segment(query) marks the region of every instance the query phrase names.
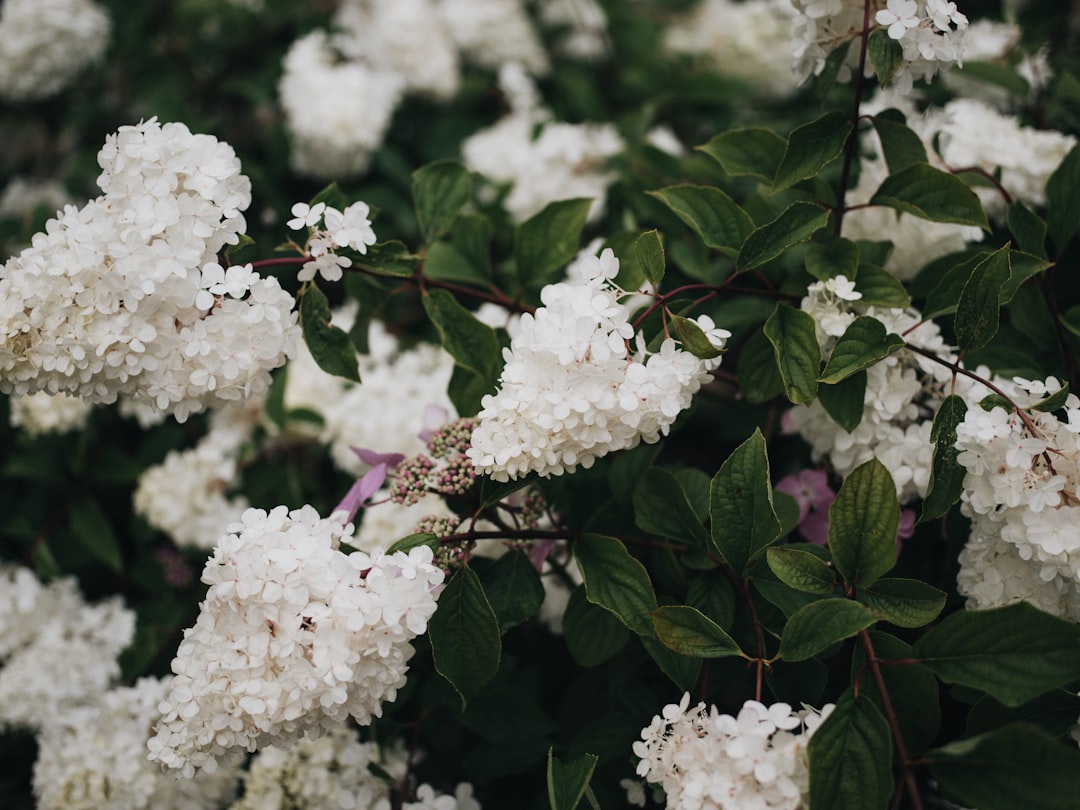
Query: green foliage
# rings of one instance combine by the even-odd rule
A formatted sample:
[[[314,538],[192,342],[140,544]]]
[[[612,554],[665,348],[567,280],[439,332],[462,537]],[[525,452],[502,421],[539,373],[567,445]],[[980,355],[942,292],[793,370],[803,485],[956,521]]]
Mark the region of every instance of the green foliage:
[[[586,534],[574,542],[573,552],[585,581],[586,593],[589,601],[606,609],[617,617],[630,629],[639,635],[654,636],[651,615],[658,605],[646,568],[629,554],[622,542],[615,538],[594,534]]]
[[[955,176],[925,164],[913,164],[897,172],[892,173],[879,187],[870,200],[871,204],[884,205],[927,220],[977,226],[989,230],[988,221],[977,196],[964,182]]]
[[[780,524],[773,507],[769,468],[764,438],[760,431],[756,432],[737,448],[722,465],[712,480],[710,490],[711,537],[713,545],[737,574],[743,574],[765,548],[778,539],[780,532]]]
[[[518,279],[525,286],[538,288],[550,281],[553,274],[568,263],[577,253],[580,234],[592,201],[588,199],[574,199],[553,202],[521,224],[516,230],[514,240],[514,256]]]
[[[498,669],[502,650],[499,623],[478,576],[471,568],[463,567],[450,578],[439,598],[439,609],[430,621],[428,629],[435,669],[451,683],[461,699],[462,708],[493,677]]]
[[[889,728],[884,718],[868,697],[855,697],[849,688],[838,700],[833,711],[811,739],[809,747],[810,769],[810,805],[845,810],[883,810],[887,807],[893,784],[891,772],[892,746]]]
[[[896,554],[895,540],[900,511],[893,480],[887,469],[876,459],[872,459],[856,469],[846,478],[829,510],[828,544],[837,570],[846,583],[864,588],[872,585],[895,564]]]
[[[471,192],[471,182],[469,172],[460,162],[453,160],[444,160],[429,164],[415,171],[412,176],[412,195],[423,241],[429,244],[450,227],[458,213],[468,200]]]
[[[807,404],[815,398],[818,385],[817,379],[820,369],[820,348],[817,341],[813,318],[803,311],[781,303],[776,308],[766,323],[764,329],[765,336],[772,345],[785,392],[789,400],[796,404]]]
[[[319,367],[328,373],[356,382],[360,381],[359,368],[356,350],[346,332],[330,323],[331,315],[328,299],[316,285],[310,283],[301,294],[300,305],[300,319],[305,343]]]
[[[830,216],[827,210],[815,204],[803,202],[794,202],[773,220],[751,231],[742,243],[736,258],[737,272],[747,272],[774,260],[792,247],[808,240],[820,229],[826,227]]]
[[[662,202],[699,236],[706,245],[734,258],[739,253],[739,249],[753,229],[753,223],[749,215],[719,188],[684,184],[666,188],[648,193]]]
[[[858,316],[848,327],[833,348],[824,369],[819,377],[819,383],[834,384],[840,382],[878,362],[904,346],[904,340],[897,335],[889,333],[881,322],[869,316]]]

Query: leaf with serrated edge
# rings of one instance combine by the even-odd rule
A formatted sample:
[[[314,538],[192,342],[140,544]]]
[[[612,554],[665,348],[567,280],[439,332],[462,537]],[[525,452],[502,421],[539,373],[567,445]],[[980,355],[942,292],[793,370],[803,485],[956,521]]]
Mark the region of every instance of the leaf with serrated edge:
[[[596,534],[585,534],[573,543],[573,553],[583,576],[589,601],[610,611],[632,630],[640,635],[652,637],[654,633],[651,614],[657,607],[656,597],[648,574],[643,565],[629,554],[622,542],[615,538]]]
[[[748,128],[728,131],[714,137],[707,143],[696,148],[708,155],[718,162],[727,174],[734,176],[752,176],[767,182],[771,181],[784,154],[786,144],[783,138],[771,130],[762,128]]]
[[[428,626],[435,669],[452,684],[464,703],[496,674],[501,656],[501,641],[498,622],[477,575],[471,568],[462,567],[451,578],[439,596],[439,605]]]
[[[794,202],[772,221],[750,232],[739,249],[736,261],[737,272],[742,273],[757,268],[778,257],[793,246],[809,240],[815,232],[827,225],[829,220],[829,211],[815,204],[804,202]]]
[[[816,176],[824,167],[838,158],[843,151],[852,124],[847,113],[829,112],[813,121],[795,128],[789,135],[784,155],[777,169],[773,182],[774,189],[783,189],[803,180]]]
[[[694,607],[681,606],[663,606],[654,611],[652,618],[657,637],[666,647],[679,654],[702,658],[716,658],[732,656],[747,657],[732,638],[718,625]]]
[[[889,725],[874,704],[867,698],[855,698],[850,688],[841,695],[830,715],[815,732],[808,745],[809,771],[809,807],[833,810],[885,810],[893,791],[892,768],[892,743]]]
[[[753,229],[753,223],[749,215],[723,191],[715,187],[684,184],[671,186],[648,193],[662,202],[676,214],[679,218],[699,235],[707,246],[721,251],[733,257]]]
[[[787,304],[780,303],[766,322],[764,332],[773,348],[788,399],[795,404],[807,404],[815,398],[818,386],[817,377],[820,370],[820,348],[817,340],[815,323],[812,316]]]
[[[816,601],[799,608],[788,620],[782,632],[778,656],[787,661],[799,661],[811,658],[836,643],[856,635],[859,631],[871,626],[878,621],[878,617],[868,608],[856,602],[842,598],[831,598]]]
[[[868,587],[894,566],[896,559],[896,535],[900,510],[894,482],[890,474],[881,462],[874,458],[857,467],[845,480],[829,510],[828,543],[836,569],[848,584]]]
[[[884,180],[870,200],[870,205],[885,205],[927,220],[977,226],[989,231],[988,220],[977,195],[961,180],[953,175],[925,164],[914,164],[896,173],[891,174]]]
[[[780,524],[773,507],[769,467],[764,438],[759,429],[730,455],[713,478],[710,491],[711,536],[713,544],[728,563],[740,575],[762,550],[779,538]]]
[[[858,316],[848,327],[835,344],[825,368],[818,380],[822,383],[836,383],[878,362],[903,347],[906,343],[900,336],[887,332],[886,327],[878,320],[869,316]]]
[[[867,606],[885,620],[899,627],[910,628],[922,627],[936,619],[944,607],[947,594],[920,580],[893,578],[878,579],[870,588],[857,589],[856,596],[859,602]]]
[[[766,558],[770,568],[777,577],[788,586],[802,592],[825,596],[832,594],[836,590],[837,582],[836,572],[824,561],[809,552],[783,547],[774,547],[767,550]]]

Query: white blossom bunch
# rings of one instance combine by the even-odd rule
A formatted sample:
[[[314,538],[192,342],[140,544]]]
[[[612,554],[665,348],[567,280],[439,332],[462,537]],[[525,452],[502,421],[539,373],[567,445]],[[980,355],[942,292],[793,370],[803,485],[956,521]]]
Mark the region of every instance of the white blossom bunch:
[[[868,368],[862,420],[852,432],[846,431],[831,418],[819,401],[794,407],[787,413],[792,427],[811,445],[815,461],[826,459],[841,478],[869,459],[878,458],[890,471],[902,504],[925,496],[932,467],[933,445],[930,439],[933,416],[944,397],[953,392],[973,401],[990,392],[965,376],[954,377],[947,367],[902,349]],[[949,361],[955,360],[955,352],[946,344],[936,323],[924,321],[916,310],[859,307],[861,295],[844,275],[811,284],[800,307],[815,319],[818,342],[825,357],[856,316],[864,314],[880,320],[889,332],[902,335],[909,344],[925,349]]]
[[[285,57],[283,74],[279,86],[279,96],[290,141],[290,165],[296,172],[318,178],[338,178],[358,175],[366,171],[371,155],[383,142],[393,113],[405,89],[405,82],[397,73],[372,67],[360,60],[344,58],[347,41],[332,37],[323,31],[315,31],[294,42]]]
[[[147,759],[146,747],[151,728],[160,715],[158,705],[167,692],[170,679],[141,678],[133,686],[111,689],[85,705],[70,709],[48,719],[37,738],[38,754],[33,773],[33,787],[39,810],[180,810],[225,808],[235,797],[239,776],[237,771],[222,769],[212,774],[203,772],[189,779],[177,779]]]
[[[359,201],[348,205],[343,212],[320,201],[313,206],[302,202],[294,204],[291,210],[293,217],[287,224],[291,230],[308,230],[305,251],[312,259],[303,265],[297,277],[301,282],[311,280],[318,274],[328,281],[337,281],[342,278],[343,270],[353,265],[350,259],[335,252],[340,248],[348,248],[363,254],[367,253],[367,247],[376,243],[376,237],[369,218],[370,209],[367,204]]]
[[[0,193],[0,218],[12,218],[21,220],[28,224],[39,209],[56,212],[73,201],[71,196],[59,180],[48,178],[36,178],[19,176],[11,179]]]
[[[109,136],[97,159],[103,170],[97,181],[104,194],[79,209],[69,205],[34,238],[31,246],[0,268],[0,391],[7,393],[66,392],[96,403],[111,403],[121,395],[137,397],[182,421],[192,412],[266,391],[271,371],[293,353],[299,333],[292,299],[273,278],[260,278],[249,265],[221,268],[215,254],[227,244],[235,244],[246,226],[241,211],[250,203],[250,186],[231,147],[207,135],[194,135],[182,124],[161,124],[152,119]]]
[[[550,70],[549,58],[522,0],[434,0],[441,18],[451,40],[467,60],[482,67],[497,69],[507,63],[519,63],[535,76],[545,76]]]
[[[675,18],[664,33],[663,46],[672,53],[683,53],[703,58],[724,74],[745,81],[755,92],[770,97],[780,98],[793,94],[801,83],[790,64],[776,57],[776,52],[792,41],[795,13],[791,0],[748,0],[742,3],[731,0],[703,0],[697,6]]]
[[[930,80],[941,67],[960,62],[968,20],[950,0],[888,0],[885,8],[878,10],[871,22],[887,29],[889,37],[899,43],[903,51],[903,61],[892,79],[897,90],[903,94],[911,91],[915,78]],[[835,47],[844,45],[861,34],[864,20],[864,3],[860,0],[792,0],[798,15],[796,19],[793,52],[797,73],[804,78],[822,72],[828,53]]]
[[[381,714],[381,702],[395,698],[414,650],[410,641],[426,629],[444,573],[431,564],[432,552],[427,546],[389,555],[380,552],[343,554],[338,545],[353,531],[344,511],[323,520],[310,505],[291,512],[282,505],[269,512],[249,508],[221,539],[203,571],[202,581],[210,586],[195,625],[186,631],[171,667],[176,676],[161,709],[163,716],[149,742],[151,758],[190,777],[199,767],[214,771],[219,761],[232,762],[246,752],[271,744],[287,745],[304,734],[314,737],[352,717],[364,725]]]
[[[971,22],[965,33],[964,48],[964,59],[969,62],[989,62],[1007,67],[1020,47],[1021,33],[1020,27],[1013,23],[982,18]],[[999,85],[970,76],[959,65],[942,73],[943,83],[959,97],[978,100],[1002,112],[1017,108],[1025,100]],[[1020,53],[1014,69],[1027,82],[1032,93],[1044,91],[1052,75],[1045,49],[1034,53]]]
[[[677,346],[675,339],[665,339],[656,353],[648,353],[629,321],[630,309],[619,302],[627,294],[613,283],[620,264],[611,250],[581,265],[587,284],[556,283],[541,290],[542,307],[521,317],[520,330],[503,354],[506,364],[500,377],[498,393],[484,396],[468,455],[478,470],[504,482],[534,471],[545,477],[592,465],[596,459],[614,451],[659,441],[720,361],[700,359]],[[731,334],[716,328],[704,315],[698,322],[718,349]],[[628,347],[636,339],[638,349],[632,354]]]
[[[0,725],[36,728],[65,709],[85,703],[107,689],[120,673],[116,656],[133,641],[136,615],[125,608],[119,596],[90,605],[84,601],[73,578],[63,578],[44,585],[26,568],[5,566],[0,572]]]
[[[93,406],[78,397],[67,394],[52,395],[40,391],[33,394],[15,395],[10,398],[9,422],[12,427],[20,429],[33,436],[51,433],[61,433],[82,429],[88,422]]]
[[[610,49],[608,38],[608,22],[606,13],[597,0],[549,0],[540,4],[539,12],[541,21],[546,27],[559,29],[559,35],[554,45],[557,52],[571,57],[591,61],[598,60],[607,54]]]
[[[833,708],[831,704],[824,707],[820,713],[808,708],[796,713],[788,703],[766,705],[749,699],[734,718],[702,703],[690,710],[688,692],[678,704],[670,704],[641,732],[641,740],[633,744],[638,776],[663,789],[669,810],[744,810],[750,808],[793,810],[804,808],[809,786],[808,741]]]
[[[971,538],[962,556],[957,590],[968,598],[969,607],[987,608],[1024,600],[1048,611],[1080,622],[1080,398],[1070,393],[1063,407],[1062,418],[1030,409],[1022,415],[998,405],[989,411],[973,406],[957,429],[958,462],[965,468],[961,510],[972,519]],[[1053,378],[1043,382],[1014,378],[1012,385],[1004,383],[1000,386],[1025,408],[1061,387]]]
[[[0,96],[13,100],[42,99],[59,92],[83,70],[101,59],[109,42],[111,27],[110,19],[102,7],[91,0],[6,0],[0,7]]]

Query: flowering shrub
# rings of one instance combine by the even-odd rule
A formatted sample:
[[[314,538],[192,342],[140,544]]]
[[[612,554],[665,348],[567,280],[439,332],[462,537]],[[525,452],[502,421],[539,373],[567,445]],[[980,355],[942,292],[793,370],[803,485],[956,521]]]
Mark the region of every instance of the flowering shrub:
[[[0,470],[0,790],[6,808],[352,808],[450,810],[643,806],[682,809],[1074,808],[1080,787],[1080,292],[1070,276],[1080,249],[1080,118],[1076,4],[950,0],[241,0],[130,4],[114,0],[7,1],[0,8]]]

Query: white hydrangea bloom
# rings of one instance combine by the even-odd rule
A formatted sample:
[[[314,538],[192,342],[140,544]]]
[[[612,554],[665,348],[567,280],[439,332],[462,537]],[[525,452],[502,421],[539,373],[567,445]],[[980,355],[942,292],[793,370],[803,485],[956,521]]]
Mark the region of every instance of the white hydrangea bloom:
[[[1070,393],[1064,407],[1065,422],[1050,414],[1028,410],[1026,420],[998,405],[989,411],[973,406],[957,429],[958,461],[965,469],[961,509],[973,521],[971,539],[962,557],[958,588],[972,607],[990,607],[1022,600],[1080,622],[1080,398]],[[1059,386],[1052,379],[1048,384],[1015,378],[1012,384],[1000,383],[1004,390],[1024,407]]]
[[[266,391],[272,370],[293,353],[299,334],[292,298],[273,278],[261,278],[248,267],[229,270],[239,279],[225,290],[219,283],[216,253],[228,244],[235,244],[246,227],[241,211],[250,203],[250,186],[231,147],[207,135],[194,135],[181,123],[160,124],[153,119],[110,135],[99,154],[101,196],[79,209],[69,206],[34,237],[32,245],[0,269],[0,392],[26,394],[41,390],[70,393],[96,403],[111,403],[121,395],[138,397],[183,421],[192,412]]]
[[[657,353],[649,354],[641,346],[631,355],[627,347],[636,336],[629,320],[630,310],[619,301],[626,293],[611,283],[620,263],[608,248],[599,258],[593,257],[585,285],[561,283],[546,286],[541,292],[542,308],[522,316],[519,333],[504,352],[505,364],[496,395],[485,395],[468,454],[479,471],[504,481],[535,471],[544,476],[559,475],[580,465],[589,468],[596,459],[610,452],[660,440],[720,360],[702,361],[678,347],[673,339],[665,339]],[[720,347],[728,333],[718,330],[713,342]]]
[[[279,86],[279,95],[291,144],[290,165],[299,173],[320,178],[338,178],[362,174],[367,168],[371,155],[383,142],[393,113],[405,89],[405,82],[397,73],[372,67],[360,61],[342,58],[343,40],[332,39],[325,31],[315,31],[294,42],[285,57],[283,74]]]
[[[43,390],[33,394],[21,395],[13,395],[10,399],[9,423],[13,427],[21,429],[34,436],[49,433],[62,433],[74,430],[81,430],[88,422],[93,406],[82,399],[63,393],[51,395]]]
[[[71,709],[48,719],[37,738],[38,754],[33,773],[33,787],[39,810],[180,810],[224,808],[235,797],[239,776],[236,771],[220,770],[213,774],[200,773],[189,779],[177,779],[146,759],[146,745],[151,728],[160,715],[158,705],[167,692],[170,679],[142,678],[131,687],[112,689],[86,705]]]
[[[84,601],[73,578],[66,578],[43,585],[27,569],[8,567],[0,571],[0,656],[4,661],[0,673],[0,726],[19,726],[36,728],[63,710],[84,703],[107,689],[120,672],[117,656],[134,638],[135,618],[118,597],[91,604]]]
[[[729,0],[704,0],[689,11],[675,18],[664,33],[664,47],[672,53],[684,53],[705,58],[721,73],[743,80],[756,92],[771,97],[781,98],[795,93],[800,83],[790,63],[775,55],[792,40],[795,14],[791,0],[748,0],[744,2]]]
[[[38,209],[44,208],[49,211],[57,212],[72,201],[72,197],[58,180],[23,177],[16,177],[11,179],[0,194],[0,218],[17,218],[28,222]]]
[[[610,49],[607,34],[607,16],[602,6],[595,0],[547,0],[539,5],[540,19],[546,26],[561,29],[561,33],[554,46],[558,52],[573,57],[586,60],[596,60],[606,55]]]
[[[461,783],[456,787],[454,795],[440,794],[431,786],[424,784],[419,786],[416,791],[415,801],[407,801],[402,804],[402,810],[482,810],[482,806],[473,796],[473,790],[470,783]],[[374,810],[391,810],[391,806],[388,800],[375,805]]]
[[[515,62],[524,66],[534,76],[545,76],[550,70],[550,61],[522,0],[434,0],[437,11],[451,39],[467,60],[480,66],[495,69],[506,63]]]
[[[88,0],[6,0],[0,7],[0,96],[15,100],[44,98],[59,92],[81,72],[101,58],[109,42],[111,26],[109,17],[99,4]]]
[[[251,508],[223,535],[203,572],[202,581],[210,586],[194,627],[187,630],[172,665],[176,677],[161,708],[163,715],[149,744],[151,758],[190,777],[199,767],[214,771],[219,761],[236,761],[243,753],[271,744],[288,744],[304,734],[314,737],[352,717],[364,725],[380,714],[382,701],[393,700],[404,681],[408,662],[414,651],[410,641],[426,629],[444,573],[431,565],[432,551],[425,546],[387,556],[383,552],[343,554],[338,547],[353,531],[343,511],[323,520],[310,505],[291,512],[282,505],[269,512]]]
[[[787,703],[767,705],[748,699],[735,718],[700,703],[690,710],[688,692],[678,704],[670,704],[645,728],[632,750],[639,759],[637,774],[648,782],[663,789],[669,810],[743,810],[749,808],[796,810],[805,807],[809,786],[808,741],[833,708],[830,703],[819,713],[809,708],[795,713]]]

